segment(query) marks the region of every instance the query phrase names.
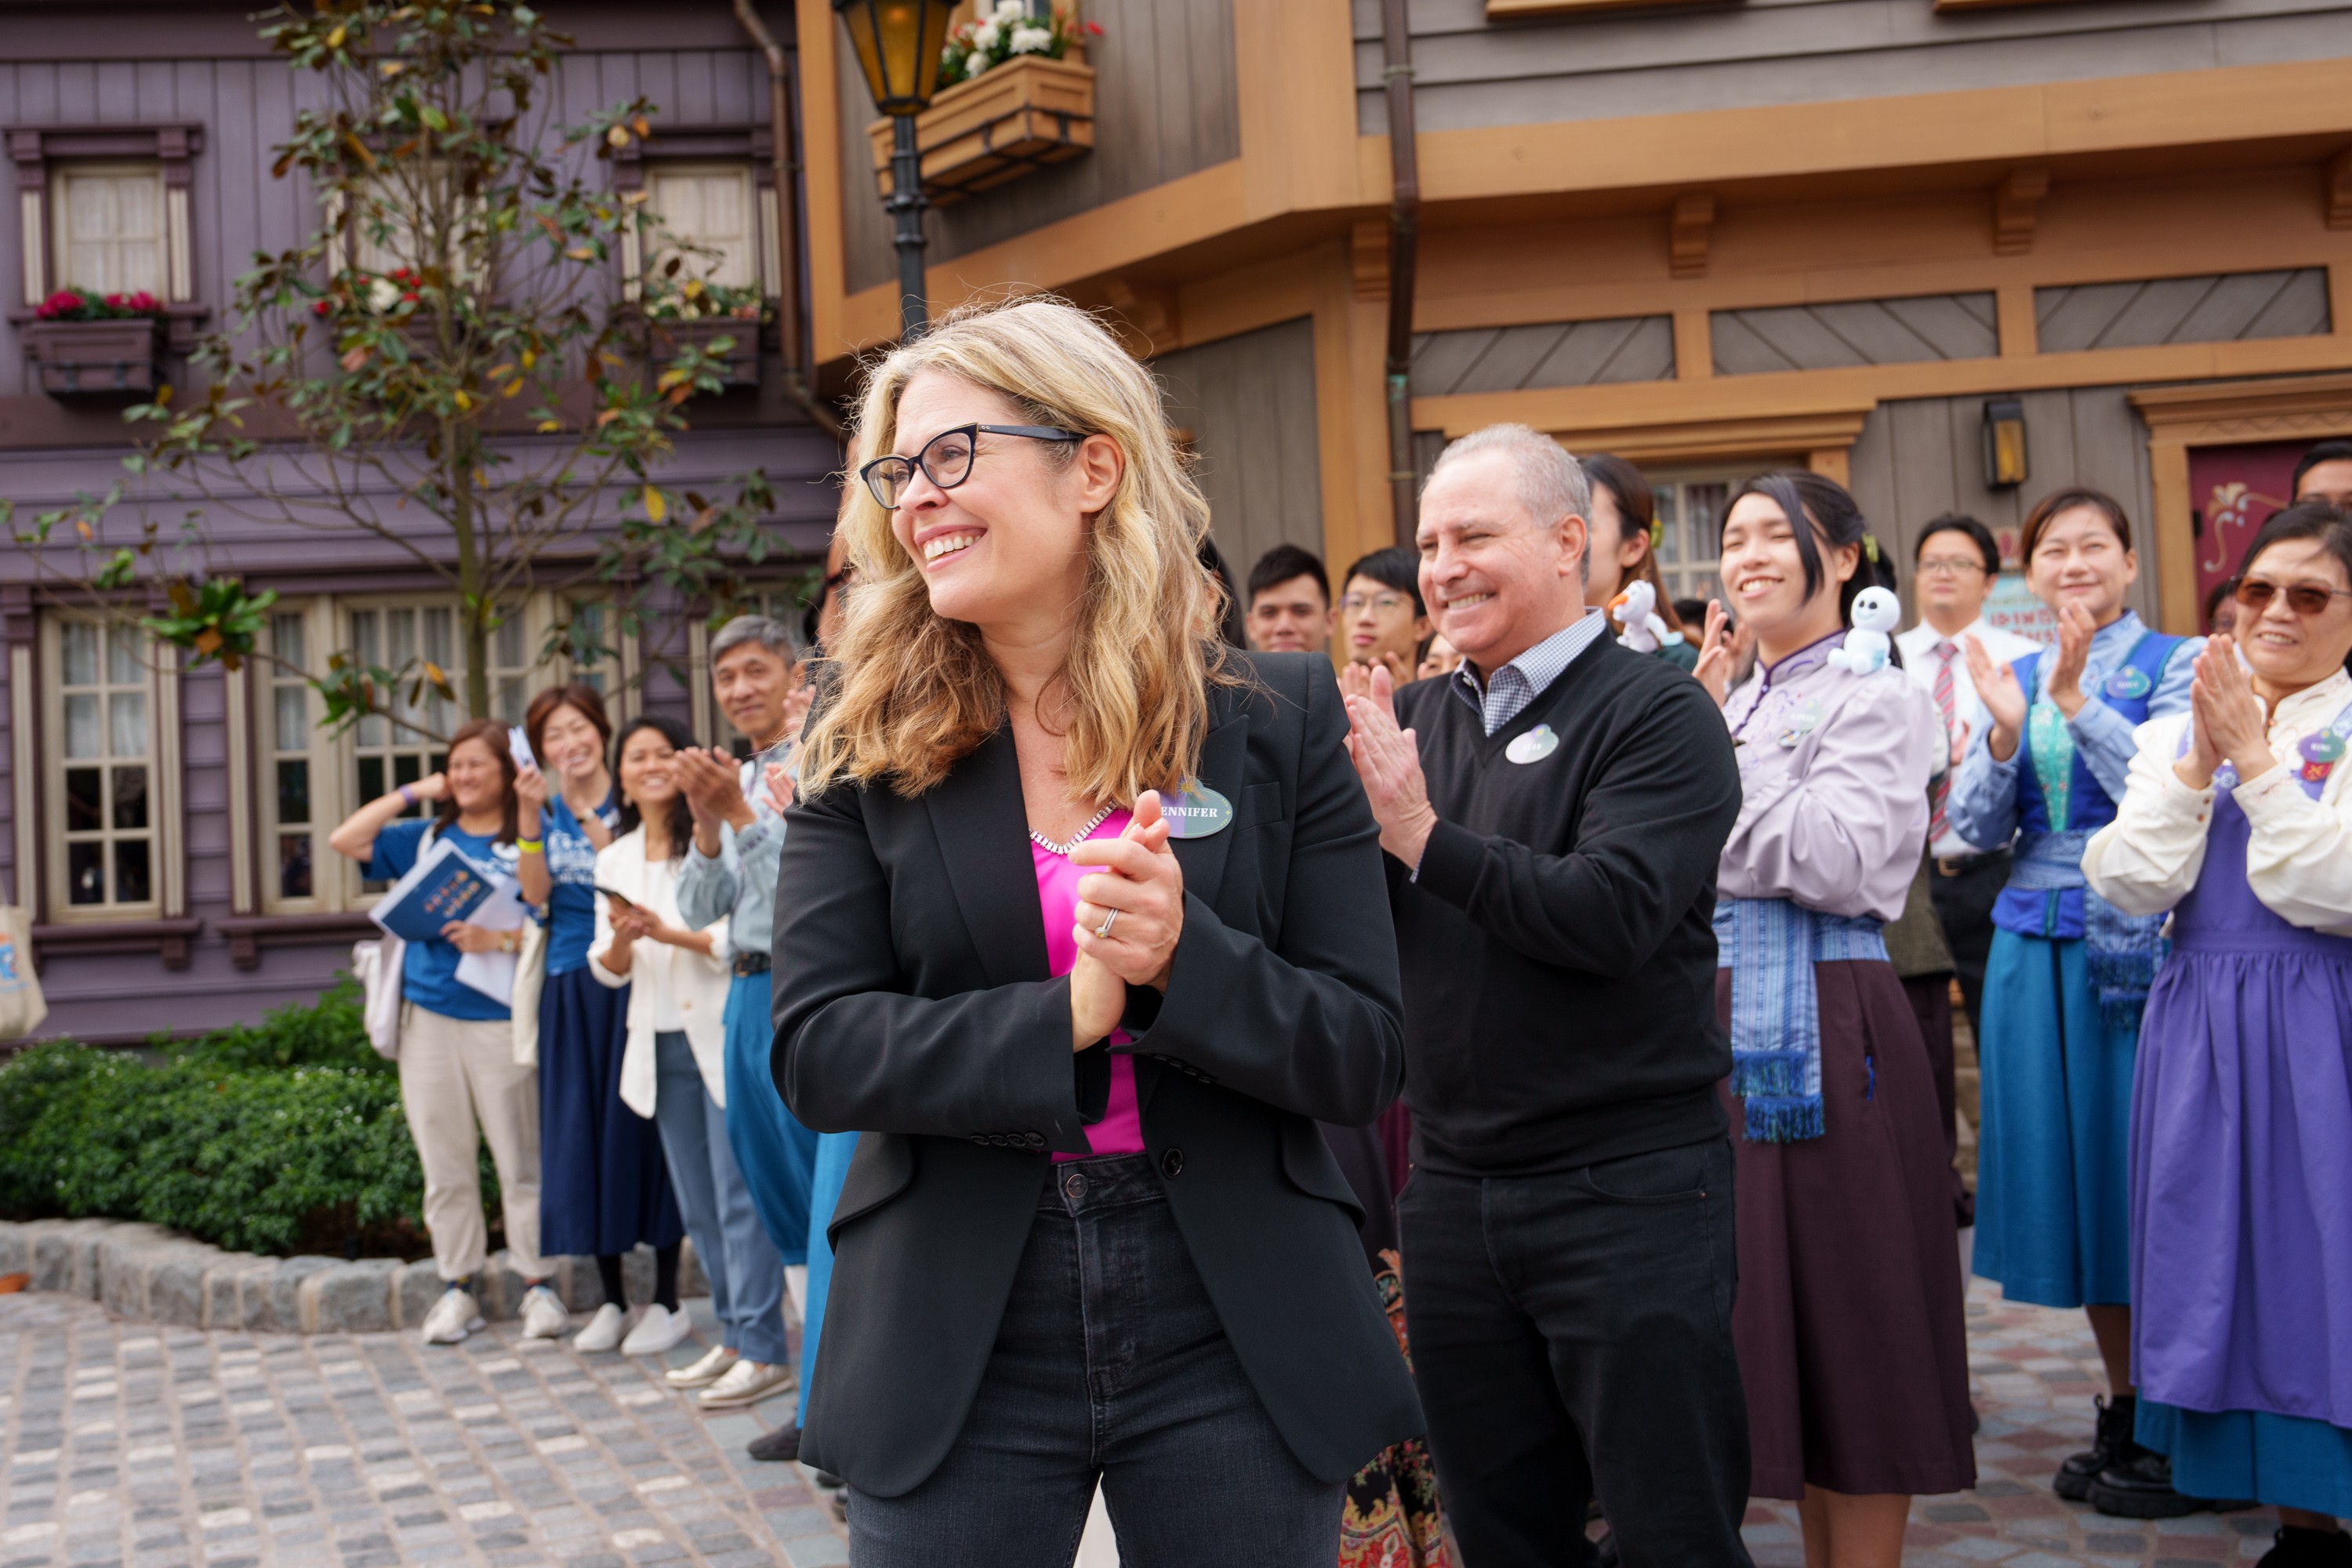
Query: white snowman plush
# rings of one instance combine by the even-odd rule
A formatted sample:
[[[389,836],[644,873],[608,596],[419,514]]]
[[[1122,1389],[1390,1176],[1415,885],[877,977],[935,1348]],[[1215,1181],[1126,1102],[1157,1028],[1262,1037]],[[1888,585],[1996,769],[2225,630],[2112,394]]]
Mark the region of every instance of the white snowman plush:
[[[1828,655],[1829,666],[1865,676],[1885,668],[1890,659],[1891,633],[1900,624],[1900,603],[1894,592],[1874,585],[1857,594],[1850,609],[1852,626],[1840,647]]]
[[[1654,613],[1655,589],[1647,580],[1636,579],[1609,603],[1608,611],[1625,629],[1617,640],[1631,651],[1654,653],[1669,638],[1669,630],[1663,618]]]

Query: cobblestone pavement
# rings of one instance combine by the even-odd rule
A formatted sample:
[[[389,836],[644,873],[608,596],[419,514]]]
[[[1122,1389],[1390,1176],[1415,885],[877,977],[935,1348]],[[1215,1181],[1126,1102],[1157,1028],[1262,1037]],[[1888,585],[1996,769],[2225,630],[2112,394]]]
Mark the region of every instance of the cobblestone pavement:
[[[454,1347],[421,1347],[411,1334],[296,1337],[177,1330],[115,1321],[96,1304],[52,1295],[0,1296],[0,1568],[383,1568],[437,1562],[487,1568],[742,1568],[845,1564],[845,1539],[799,1468],[753,1462],[741,1447],[759,1430],[792,1416],[789,1399],[742,1414],[705,1417],[660,1381],[656,1364],[521,1339],[509,1322]],[[1982,1419],[1976,1491],[1915,1503],[1908,1563],[1917,1568],[2000,1563],[2008,1568],[2182,1568],[2258,1558],[2277,1523],[2269,1510],[2138,1525],[2055,1500],[2047,1484],[2059,1458],[2087,1442],[2099,1363],[2082,1314],[2011,1306],[1980,1283],[1969,1302],[1972,1388]],[[1801,1564],[1793,1505],[1757,1503],[1746,1531],[1759,1568]],[[692,1340],[670,1355],[674,1365],[701,1352]],[[695,1301],[698,1324],[709,1331],[708,1301]]]
[[[2251,1562],[2268,1550],[2279,1521],[2272,1509],[2143,1523],[2101,1516],[2087,1504],[2063,1501],[2049,1488],[2061,1458],[2088,1447],[2094,1420],[2093,1397],[2106,1386],[2084,1315],[2005,1303],[1993,1287],[1976,1279],[1967,1306],[1971,1392],[1981,1423],[1976,1447],[1979,1482],[1970,1493],[1916,1500],[1910,1515],[1908,1568],[1947,1568],[1996,1563],[2006,1568],[2207,1568],[2213,1563]],[[1759,1568],[1796,1568],[1803,1563],[1794,1504],[1751,1504],[1746,1533]]]
[[[203,1331],[116,1321],[96,1304],[56,1295],[0,1296],[0,1563],[8,1568],[385,1568],[428,1562],[481,1568],[752,1568],[845,1564],[846,1541],[798,1467],[751,1460],[742,1445],[793,1413],[789,1398],[747,1412],[705,1417],[658,1377],[664,1364],[521,1339],[515,1323],[498,1323],[457,1347],[425,1347],[409,1333],[305,1337]],[[705,1348],[699,1335],[672,1352],[667,1364],[682,1364]],[[691,1303],[700,1330],[712,1329],[706,1300]]]

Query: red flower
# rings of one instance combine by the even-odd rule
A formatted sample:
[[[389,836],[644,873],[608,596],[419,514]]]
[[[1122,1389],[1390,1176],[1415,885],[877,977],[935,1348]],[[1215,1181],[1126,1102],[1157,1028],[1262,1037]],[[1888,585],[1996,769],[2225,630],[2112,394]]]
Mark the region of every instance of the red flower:
[[[86,309],[89,301],[79,291],[71,288],[55,291],[37,307],[36,314],[38,319],[50,320],[70,317]]]
[[[330,300],[322,298],[314,301],[312,307],[313,315],[322,318],[328,315],[331,310]]]
[[[1089,20],[1085,23],[1085,29],[1089,36],[1097,37],[1103,36],[1104,30],[1102,26],[1098,22]]]

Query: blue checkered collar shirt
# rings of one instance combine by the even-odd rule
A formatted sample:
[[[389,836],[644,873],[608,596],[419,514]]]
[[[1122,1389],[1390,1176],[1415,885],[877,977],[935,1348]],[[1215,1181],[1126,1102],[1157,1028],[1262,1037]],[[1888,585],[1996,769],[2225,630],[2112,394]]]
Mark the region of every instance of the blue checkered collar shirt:
[[[1606,616],[1600,608],[1588,607],[1580,618],[1503,666],[1482,689],[1473,666],[1466,660],[1456,669],[1453,691],[1480,715],[1485,733],[1490,737],[1512,721],[1549,688],[1577,658],[1606,632]]]

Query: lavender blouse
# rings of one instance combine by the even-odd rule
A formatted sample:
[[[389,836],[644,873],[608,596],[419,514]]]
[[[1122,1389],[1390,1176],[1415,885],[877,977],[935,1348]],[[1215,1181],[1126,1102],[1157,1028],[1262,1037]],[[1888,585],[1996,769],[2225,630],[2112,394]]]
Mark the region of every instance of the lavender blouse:
[[[1899,918],[1919,862],[1928,821],[1928,783],[1939,729],[1928,696],[1892,666],[1864,677],[1830,668],[1826,658],[1843,640],[1842,631],[1764,668],[1731,693],[1723,710],[1734,739],[1743,790],[1743,805],[1718,862],[1718,895],[1726,898],[1785,899],[1822,913]]]
[[[1057,978],[1074,969],[1077,952],[1073,930],[1078,882],[1090,870],[1031,840],[1050,973]],[[1086,1130],[1093,1156],[1145,1152],[1131,1056],[1114,1052],[1107,1110],[1103,1120]],[[1131,822],[1131,814],[1123,810],[1113,813],[1087,836],[1089,839],[1118,837]],[[1129,1044],[1130,1037],[1117,1029],[1109,1037],[1113,1045]],[[1083,1157],[1055,1152],[1054,1163]]]

